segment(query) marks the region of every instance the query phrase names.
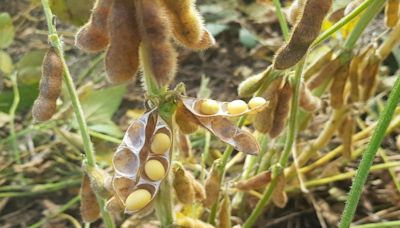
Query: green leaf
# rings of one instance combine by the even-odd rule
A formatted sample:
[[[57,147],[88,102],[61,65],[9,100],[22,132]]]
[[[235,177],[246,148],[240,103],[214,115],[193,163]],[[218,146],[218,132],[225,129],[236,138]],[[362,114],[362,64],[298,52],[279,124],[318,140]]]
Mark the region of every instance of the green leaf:
[[[116,86],[104,89],[88,92],[83,98],[82,96],[81,102],[85,116],[88,122],[95,123],[103,123],[107,120],[110,120],[113,115],[118,109],[123,97],[126,92],[126,86],[122,85],[123,86]]]
[[[0,51],[0,71],[6,74],[7,75],[11,73],[13,69],[13,63],[11,58],[9,54],[3,51]]]
[[[97,124],[93,124],[88,126],[89,129],[94,131],[106,134],[112,136],[116,138],[122,138],[123,134],[123,133],[119,127],[113,122],[110,120],[108,120]]]
[[[207,30],[209,30],[213,36],[216,36],[222,32],[228,29],[229,27],[228,25],[213,23],[207,23],[206,26]]]
[[[13,43],[15,33],[13,24],[12,23],[12,19],[8,13],[0,13],[0,48],[6,48],[11,45],[12,41]]]
[[[248,48],[252,48],[257,45],[258,41],[256,37],[246,29],[242,28],[239,33],[239,39],[242,44],[246,47]]]
[[[24,84],[36,84],[40,80],[41,74],[41,67],[46,50],[34,50],[36,51],[29,52],[24,55],[19,61],[16,65],[16,67],[18,71],[18,81]]]
[[[31,108],[32,105],[34,101],[38,95],[38,84],[23,84],[19,83],[18,87],[21,99],[17,111],[25,110]],[[13,99],[13,92],[10,90],[6,91],[2,91],[0,94],[0,111],[3,112],[8,112],[12,103]]]
[[[56,16],[63,21],[71,23],[74,25],[80,26],[87,22],[89,19],[91,10],[93,6],[94,2],[94,0],[88,0],[84,1],[80,0],[50,0],[50,5],[51,9]]]

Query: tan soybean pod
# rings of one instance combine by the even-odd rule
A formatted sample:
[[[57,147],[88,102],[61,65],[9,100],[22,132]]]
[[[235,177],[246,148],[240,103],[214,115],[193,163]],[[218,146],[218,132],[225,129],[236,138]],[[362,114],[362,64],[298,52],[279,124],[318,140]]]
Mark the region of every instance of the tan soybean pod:
[[[343,149],[342,153],[343,157],[349,160],[351,159],[353,148],[353,140],[352,140],[355,129],[354,123],[354,119],[350,116],[347,116],[343,121],[341,125],[338,129],[338,134],[342,141]]]
[[[330,103],[332,107],[332,108],[337,109],[343,106],[344,104],[344,91],[346,83],[348,78],[349,68],[349,64],[344,64],[335,74],[330,90]]]
[[[32,114],[35,121],[47,121],[52,117],[56,110],[56,102],[61,92],[63,69],[63,65],[61,60],[54,48],[50,48],[44,57],[42,65],[42,74],[39,87],[39,93],[38,97],[34,103],[32,110]]]
[[[304,72],[304,79],[307,80],[310,78],[319,71],[322,67],[326,65],[326,63],[331,61],[333,54],[333,52],[332,51],[328,51],[317,59],[306,68]]]
[[[190,204],[194,203],[195,199],[195,193],[196,195],[194,188],[192,184],[193,178],[190,173],[187,172],[181,164],[175,163],[173,168],[172,169],[173,175],[174,173],[173,180],[173,186],[176,193],[176,196],[179,201],[185,204]]]
[[[286,206],[288,199],[286,192],[285,193],[286,179],[284,174],[283,172],[277,177],[278,179],[278,181],[275,188],[272,196],[272,200],[275,206],[280,207],[278,208],[283,208]]]
[[[287,69],[293,66],[301,60],[306,53],[309,47],[319,34],[323,21],[326,15],[330,9],[332,4],[332,0],[306,0],[304,4],[303,10],[300,18],[294,26],[293,32],[288,42],[281,47],[277,52],[274,58],[273,63],[273,67],[278,70],[282,70]]]
[[[142,44],[140,50],[140,56],[142,63],[144,73],[153,75],[160,87],[161,86],[167,86],[175,76],[177,64],[177,54],[170,41],[171,37],[171,25],[166,13],[165,8],[162,7],[160,0],[154,0],[150,1],[146,0],[138,0],[135,1],[137,16],[137,22],[138,22],[142,39]]]
[[[239,84],[238,88],[238,92],[239,96],[244,97],[250,97],[254,95],[260,88],[262,86],[262,82],[271,75],[272,69],[272,67],[268,67],[267,69],[260,73],[254,75],[246,79]]]
[[[178,126],[180,131],[184,134],[189,134],[193,133],[197,130],[200,123],[198,121],[190,111],[186,109],[183,103],[179,101],[175,114],[175,122],[176,122]]]
[[[96,52],[104,50],[108,46],[109,42],[109,37],[108,26],[107,22],[112,4],[114,0],[97,0],[94,6],[89,22],[80,29],[76,35],[75,40],[75,45],[79,48],[87,52]]]
[[[84,222],[88,222],[90,223],[96,221],[100,216],[100,209],[96,199],[96,197],[93,191],[92,192],[89,176],[85,175],[84,174],[80,191],[81,204],[80,207],[80,211],[82,219]]]
[[[365,52],[355,56],[351,61],[349,71],[350,92],[350,102],[355,102],[359,101],[360,97],[360,78],[361,80],[360,69],[361,63],[363,59],[365,56]]]
[[[326,80],[330,79],[341,66],[341,63],[339,58],[337,57],[327,63],[315,74],[307,81],[307,87],[311,90],[313,90],[323,84]]]
[[[230,228],[232,227],[231,218],[231,202],[227,193],[225,193],[218,212],[218,227],[221,228]]]
[[[110,39],[110,44],[107,51],[105,59],[105,66],[108,78],[111,82],[116,84],[125,83],[133,80],[137,73],[139,65],[139,47],[141,39],[136,22],[135,12],[135,8],[132,0],[116,0],[112,6],[109,17],[108,24]]]
[[[379,68],[381,64],[381,60],[379,56],[378,56],[374,53],[371,54],[364,59],[366,63],[366,65],[363,69],[361,73],[362,79],[361,77],[362,92],[361,97],[363,101],[367,101],[368,99],[374,95],[376,87],[378,82],[379,72]]]
[[[385,23],[387,27],[392,28],[397,24],[399,20],[399,16],[400,0],[388,0],[385,7]]]
[[[289,82],[290,81],[286,81],[284,85],[278,92],[278,98],[277,105],[274,112],[274,120],[272,124],[272,126],[269,132],[269,137],[273,138],[277,137],[283,130],[285,126],[290,109],[290,103],[292,95],[292,88]]]
[[[301,108],[305,111],[309,112],[313,112],[317,110],[321,107],[321,101],[318,97],[314,96],[307,86],[305,84],[303,80],[301,83],[300,91],[299,104]]]
[[[217,202],[220,189],[220,176],[219,171],[216,165],[213,165],[206,179],[205,183],[205,187],[206,197],[203,201],[203,205],[208,208],[211,208],[215,202]]]
[[[245,180],[238,181],[235,185],[236,188],[243,191],[256,190],[260,188],[265,187],[271,180],[271,172],[269,171],[264,171],[260,173]]]

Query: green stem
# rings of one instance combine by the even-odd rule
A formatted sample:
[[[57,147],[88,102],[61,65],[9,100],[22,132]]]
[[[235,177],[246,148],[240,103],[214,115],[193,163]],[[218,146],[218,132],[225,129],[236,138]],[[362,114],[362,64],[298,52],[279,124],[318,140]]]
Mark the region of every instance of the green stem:
[[[172,207],[172,196],[171,185],[170,176],[167,176],[161,184],[159,193],[157,194],[155,204],[156,202],[156,213],[157,217],[160,221],[161,225],[160,227],[165,228],[169,227],[173,224],[174,216],[173,218]]]
[[[285,40],[285,41],[289,40],[289,30],[287,22],[285,18],[285,15],[283,14],[281,4],[279,0],[273,0],[273,3],[275,7],[276,13],[282,32],[283,36]]]
[[[397,105],[400,100],[400,76],[398,76],[395,84],[390,94],[386,105],[383,111],[380,115],[377,125],[372,136],[365,152],[364,153],[351,188],[346,204],[339,227],[342,228],[346,228],[350,226],[352,220],[354,215],[362,192],[362,188],[364,185],[368,176],[369,170],[371,166],[376,153],[385,135],[386,130],[388,127],[392,118]]]
[[[400,220],[396,220],[398,221],[390,221],[378,223],[373,223],[360,225],[352,226],[352,228],[393,228],[400,227]]]
[[[299,108],[298,107],[299,99],[299,95],[300,85],[305,58],[302,59],[296,67],[295,75],[293,83],[293,89],[294,91],[291,106],[288,131],[284,148],[284,150],[279,160],[278,164],[274,167],[272,171],[273,177],[270,184],[267,187],[262,197],[249,217],[243,225],[243,228],[249,228],[253,226],[257,219],[261,214],[265,206],[266,206],[270,199],[277,184],[279,175],[281,176],[282,168],[285,167],[291,153],[297,134],[297,120]]]
[[[64,70],[64,81],[68,91],[75,114],[79,127],[83,142],[84,151],[86,156],[86,163],[88,167],[96,167],[95,154],[94,149],[90,139],[89,133],[83,111],[76,91],[74,83],[67,64],[66,63],[63,51],[62,43],[57,33],[56,28],[54,24],[54,17],[50,8],[48,0],[41,0],[42,5],[44,10],[47,22],[49,33],[49,39],[52,45],[56,50],[61,60]],[[100,205],[102,218],[104,223],[106,227],[114,227],[113,221],[110,214],[103,208],[104,200],[96,195],[97,200],[99,205]]]
[[[17,164],[21,164],[21,159],[20,152],[18,148],[18,145],[16,136],[15,125],[15,114],[19,104],[20,100],[20,94],[19,94],[17,77],[16,73],[13,73],[10,77],[12,83],[13,91],[14,96],[12,104],[10,108],[9,114],[10,118],[10,137],[11,137],[14,154],[15,160]]]

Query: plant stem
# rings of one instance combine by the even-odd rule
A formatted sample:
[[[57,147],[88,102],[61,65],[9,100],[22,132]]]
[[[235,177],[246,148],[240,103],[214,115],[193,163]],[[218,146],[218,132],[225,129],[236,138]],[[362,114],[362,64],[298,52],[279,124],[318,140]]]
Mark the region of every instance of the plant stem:
[[[274,166],[272,170],[272,179],[270,183],[267,187],[262,197],[257,204],[255,208],[243,225],[243,228],[249,228],[253,226],[257,219],[261,214],[264,208],[269,201],[277,184],[279,175],[281,176],[282,168],[285,167],[291,153],[297,134],[297,122],[299,97],[300,85],[305,58],[305,57],[296,65],[295,75],[293,83],[293,89],[294,91],[291,106],[288,131],[285,144],[284,149],[277,165]]]
[[[360,225],[352,226],[352,228],[392,228],[399,227],[400,225],[400,220],[396,220],[398,221],[390,221],[378,223],[373,223]]]
[[[397,105],[400,100],[400,75],[398,75],[396,82],[390,94],[386,105],[383,111],[380,115],[378,123],[376,127],[369,143],[365,152],[364,153],[351,188],[346,204],[339,227],[342,228],[346,228],[350,226],[352,220],[355,213],[356,209],[358,203],[362,192],[362,188],[365,183],[368,176],[369,170],[371,166],[376,153],[385,135],[386,130],[390,123]]]
[[[283,36],[285,41],[289,40],[289,30],[287,22],[285,18],[285,16],[282,11],[281,4],[279,0],[273,0],[273,3],[275,7],[276,13],[282,32]]]
[[[172,196],[171,185],[170,176],[168,175],[161,184],[159,193],[157,194],[155,204],[156,202],[156,213],[157,217],[160,221],[161,225],[162,228],[166,228],[171,226],[173,224],[174,216],[173,218],[172,207]]]
[[[86,156],[86,164],[90,167],[95,167],[96,165],[94,148],[91,142],[86,122],[82,108],[76,91],[74,83],[67,64],[66,63],[63,51],[62,43],[57,33],[56,28],[54,22],[54,17],[49,6],[49,0],[41,0],[44,11],[46,17],[49,33],[49,39],[52,45],[56,50],[61,60],[64,70],[64,81],[68,91],[75,114],[79,127],[83,142],[84,151]],[[96,194],[97,201],[101,209],[101,213],[103,221],[106,227],[114,227],[113,221],[111,216],[104,208],[104,200]]]
[[[12,83],[13,91],[14,96],[12,104],[10,108],[9,114],[10,118],[10,135],[12,143],[14,155],[15,160],[17,164],[21,164],[21,159],[16,136],[15,125],[15,114],[19,104],[20,100],[20,96],[18,88],[17,74],[13,73],[10,77]]]

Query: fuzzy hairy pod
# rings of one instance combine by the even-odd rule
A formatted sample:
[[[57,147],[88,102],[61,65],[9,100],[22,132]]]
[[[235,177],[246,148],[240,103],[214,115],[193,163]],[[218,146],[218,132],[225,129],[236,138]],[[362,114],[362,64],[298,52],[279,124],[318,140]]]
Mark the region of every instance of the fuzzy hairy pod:
[[[318,97],[314,96],[310,90],[308,88],[302,80],[300,90],[299,104],[302,109],[308,112],[313,112],[317,110],[321,107],[321,101]]]
[[[222,200],[220,208],[218,212],[218,227],[221,228],[230,228],[232,227],[231,220],[231,203],[228,194],[225,194],[223,200]]]
[[[286,192],[285,193],[286,179],[284,173],[281,173],[278,178],[278,181],[273,193],[272,198],[274,205],[280,208],[284,208],[286,205],[288,200]]]
[[[103,50],[107,47],[109,43],[109,39],[108,26],[107,22],[109,14],[113,0],[97,0],[94,6],[89,22],[80,29],[76,35],[75,40],[75,45],[79,48],[87,52],[98,52]]]
[[[220,189],[220,174],[218,169],[216,165],[213,165],[206,179],[205,183],[205,187],[206,197],[203,201],[203,205],[208,208],[211,208],[214,203],[217,202]]]
[[[343,106],[344,104],[344,91],[346,83],[348,78],[349,68],[349,64],[345,64],[335,73],[335,77],[333,80],[330,90],[330,103],[333,108],[337,109]]]
[[[290,103],[292,95],[292,88],[289,82],[290,81],[286,81],[283,87],[279,90],[277,95],[278,99],[276,108],[274,112],[274,120],[271,128],[269,132],[269,137],[273,138],[277,137],[284,129],[290,109]]]
[[[110,45],[108,48],[105,59],[105,66],[108,78],[111,82],[116,84],[125,83],[133,80],[137,73],[139,65],[139,47],[141,38],[138,32],[138,27],[136,23],[135,10],[134,3],[130,0],[118,0],[113,3],[109,17],[108,24],[110,39]]]
[[[61,92],[63,69],[62,61],[56,52],[54,48],[50,48],[47,52],[43,60],[42,67],[42,74],[40,82],[39,91],[39,95],[34,104],[32,110],[32,114],[35,121],[47,121],[52,117],[56,110],[56,102]]]
[[[341,63],[339,58],[336,58],[331,61],[327,63],[315,74],[307,81],[307,87],[311,90],[312,90],[318,87],[322,84],[327,80],[330,79],[341,66]]]
[[[342,153],[344,158],[350,160],[352,156],[353,146],[353,142],[352,138],[355,130],[354,121],[354,120],[351,116],[347,116],[343,121],[341,125],[338,129],[338,134],[342,141],[343,149]]]
[[[287,69],[293,66],[301,60],[306,53],[311,43],[315,40],[319,33],[324,19],[326,15],[330,9],[332,4],[332,0],[306,0],[303,8],[302,13],[300,18],[294,26],[293,32],[288,42],[281,47],[278,51],[273,61],[273,67],[278,70],[282,70]]]
[[[246,79],[239,84],[238,89],[238,95],[242,97],[249,97],[253,95],[254,95],[254,93],[258,91],[262,85],[262,81],[270,75],[271,75],[272,69],[271,67],[268,67],[266,70],[258,74],[252,76]]]
[[[95,193],[92,190],[89,177],[86,175],[84,175],[83,178],[80,193],[81,200],[80,211],[82,218],[83,222],[91,222],[89,223],[96,221],[100,216],[100,209],[96,199]]]
[[[304,79],[307,80],[310,78],[319,71],[322,67],[326,65],[326,63],[331,61],[333,55],[333,51],[329,51],[327,52],[317,59],[307,67],[304,72]]]
[[[302,13],[302,9],[304,6],[305,0],[294,0],[290,6],[287,12],[287,19],[290,24],[293,25],[296,23],[299,18],[299,17]]]
[[[172,169],[172,171],[174,175],[173,182],[173,186],[175,190],[177,199],[181,202],[185,204],[190,204],[194,203],[195,199],[195,190],[194,190],[192,182],[193,182],[193,178],[190,173],[187,172],[182,165],[176,163]]]
[[[180,1],[172,0],[163,0],[164,5],[167,10],[167,14],[171,21],[174,36],[178,42],[188,48],[201,50],[206,49],[214,45],[215,41],[212,35],[205,29],[202,18],[200,14],[195,7],[195,0],[184,0]]]
[[[157,82],[161,87],[169,84],[175,76],[177,64],[177,54],[170,41],[171,37],[171,25],[165,10],[161,5],[160,0],[155,0],[151,1],[145,0],[135,1],[137,16],[137,21],[139,25],[139,28],[142,39],[142,44],[140,50],[143,69],[144,73],[152,75]]]
[[[266,186],[271,180],[271,172],[269,171],[265,171],[260,173],[245,180],[238,181],[235,185],[236,188],[243,191],[246,191],[258,189]]]
[[[399,20],[400,14],[399,10],[400,6],[400,0],[388,0],[385,7],[385,23],[388,28],[392,28],[396,25]]]

